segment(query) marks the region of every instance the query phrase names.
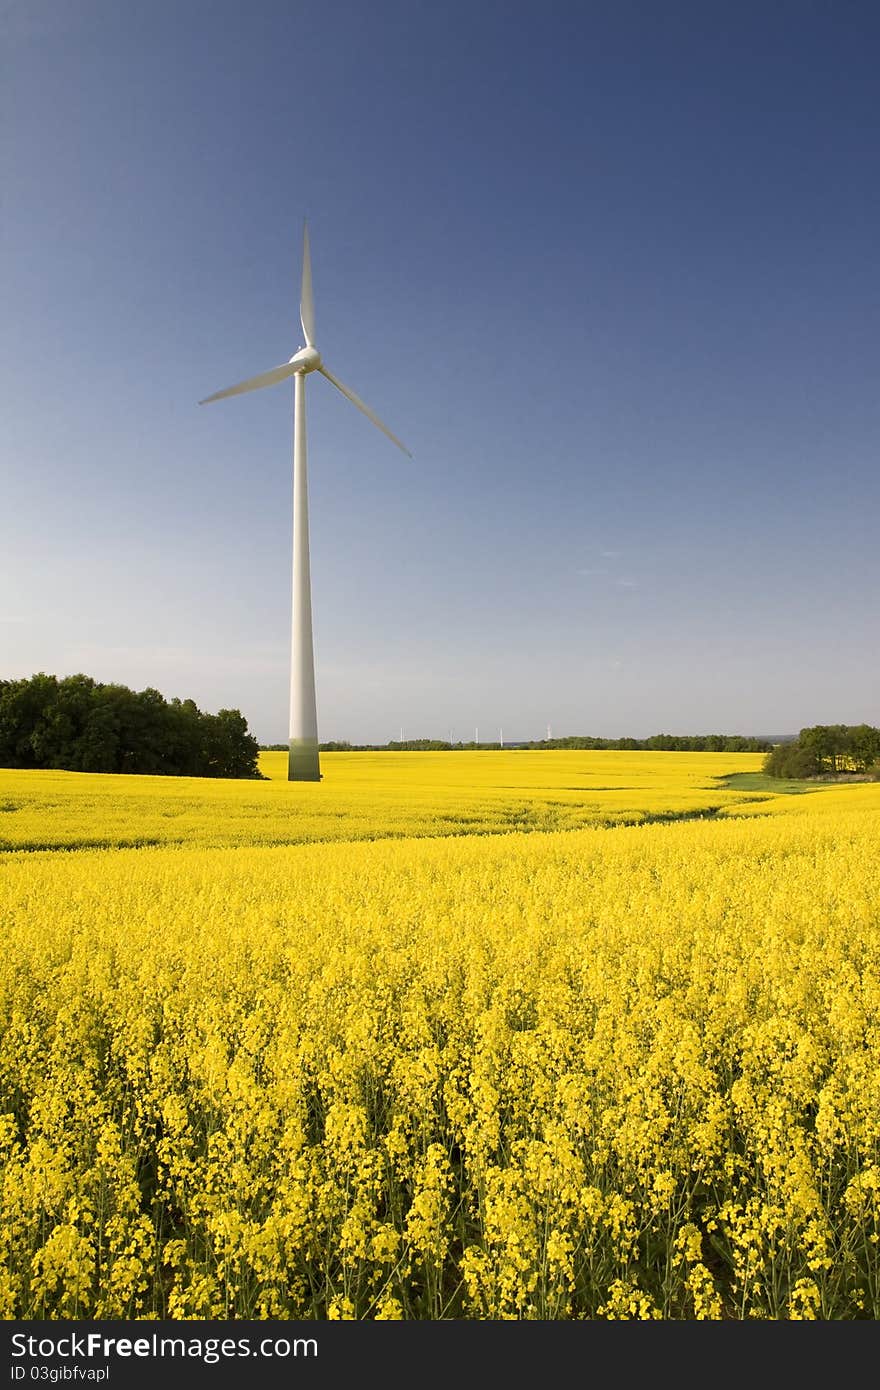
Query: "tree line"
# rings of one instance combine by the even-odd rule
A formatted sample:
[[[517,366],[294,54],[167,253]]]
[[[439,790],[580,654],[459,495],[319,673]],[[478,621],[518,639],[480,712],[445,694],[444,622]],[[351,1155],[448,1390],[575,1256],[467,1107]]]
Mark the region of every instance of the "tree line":
[[[381,744],[356,744],[346,741],[330,741],[319,745],[320,751],[388,751],[497,750],[506,748],[527,749],[590,749],[735,752],[767,752],[773,747],[769,740],[740,735],[711,734],[705,735],[681,735],[657,734],[644,739],[627,738],[611,739],[589,736],[571,736],[523,742],[453,742],[435,739],[412,739]],[[261,745],[267,751],[287,751],[287,744]]]
[[[247,722],[238,709],[223,709],[214,715],[202,712],[192,699],[167,701],[155,688],[136,692],[123,685],[99,683],[83,673],[60,678],[40,672],[27,679],[0,681],[0,767],[27,769],[59,769],[86,772],[238,778],[261,778],[258,768],[259,743],[248,733]]]
[[[880,776],[880,729],[866,724],[851,726],[839,725],[813,726],[802,729],[796,740],[775,746],[764,761],[764,773],[774,777],[801,779],[820,776],[850,774],[869,774]]]
[[[702,735],[676,735],[661,733],[642,739],[631,738],[609,739],[590,736],[573,736],[529,742],[520,746],[528,748],[566,748],[600,750],[604,749],[637,751],[650,750],[668,751],[761,752],[769,750],[772,746],[767,740],[741,735],[712,734]]]

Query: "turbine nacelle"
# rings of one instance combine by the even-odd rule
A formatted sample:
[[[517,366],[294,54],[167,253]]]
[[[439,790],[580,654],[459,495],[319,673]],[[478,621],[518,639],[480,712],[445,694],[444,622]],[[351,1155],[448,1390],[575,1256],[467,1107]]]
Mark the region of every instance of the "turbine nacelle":
[[[315,320],[308,230],[304,228],[300,314],[303,332],[306,342],[287,362],[212,395],[199,403],[204,404],[253,391],[264,387],[278,384],[297,375],[304,376],[318,371],[353,404],[408,457],[413,457],[406,447],[360,398],[327,369],[320,354],[314,345],[315,331]]]
[[[305,374],[322,369],[322,359],[320,354],[314,346],[307,346],[299,349],[289,360],[289,364],[297,372]]]

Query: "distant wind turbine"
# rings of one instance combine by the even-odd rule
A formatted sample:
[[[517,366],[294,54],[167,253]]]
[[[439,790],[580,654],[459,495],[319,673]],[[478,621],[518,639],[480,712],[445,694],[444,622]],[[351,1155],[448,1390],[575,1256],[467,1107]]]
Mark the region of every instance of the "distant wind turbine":
[[[308,227],[304,224],[300,314],[305,342],[288,362],[212,395],[198,404],[204,404],[279,383],[292,376],[294,381],[293,446],[293,587],[288,780],[319,781],[321,777],[319,762],[312,623],[309,551],[305,387],[305,376],[316,371],[322,375],[367,416],[369,420],[410,458],[410,452],[361,399],[329,371],[315,345],[315,320]]]

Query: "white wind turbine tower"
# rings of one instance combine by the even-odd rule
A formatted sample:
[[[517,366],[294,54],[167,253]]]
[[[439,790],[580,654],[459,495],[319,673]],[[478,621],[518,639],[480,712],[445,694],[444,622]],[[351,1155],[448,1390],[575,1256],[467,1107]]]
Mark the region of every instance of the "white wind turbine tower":
[[[315,345],[315,321],[308,228],[304,227],[300,315],[306,343],[286,363],[215,394],[198,403],[203,404],[273,385],[293,376],[294,383],[293,446],[293,587],[288,780],[320,781],[312,624],[309,549],[305,392],[305,378],[310,373],[318,371],[358,408],[398,447],[411,458],[410,452],[386,427],[366,404],[327,369]]]

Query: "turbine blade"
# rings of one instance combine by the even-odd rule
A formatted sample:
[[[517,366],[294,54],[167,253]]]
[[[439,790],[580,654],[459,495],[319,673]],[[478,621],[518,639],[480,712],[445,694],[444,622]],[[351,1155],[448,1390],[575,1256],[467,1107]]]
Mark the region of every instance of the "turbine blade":
[[[314,346],[315,328],[314,305],[309,240],[307,224],[304,223],[303,246],[303,261],[301,291],[301,302],[300,306],[302,327],[305,336],[306,346]]]
[[[399,448],[409,457],[414,457],[403,443],[388,429],[368,406],[352,391],[331,374],[327,367],[322,365],[318,370],[345,396],[359,409],[363,412],[372,423],[379,429]]]
[[[286,363],[259,375],[251,378],[218,392],[199,402],[199,404],[205,404],[221,399],[248,392],[275,384],[294,374],[297,368],[294,364]]]

